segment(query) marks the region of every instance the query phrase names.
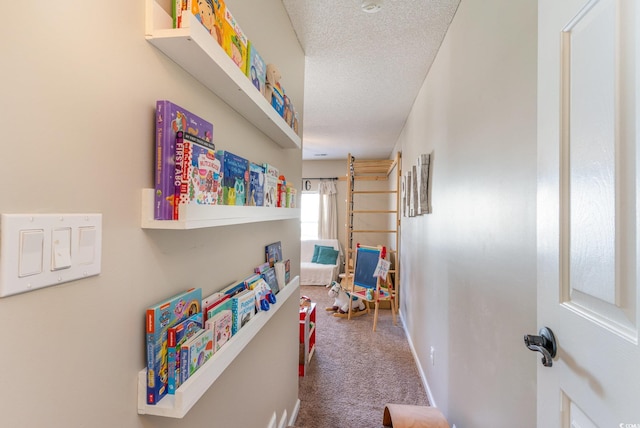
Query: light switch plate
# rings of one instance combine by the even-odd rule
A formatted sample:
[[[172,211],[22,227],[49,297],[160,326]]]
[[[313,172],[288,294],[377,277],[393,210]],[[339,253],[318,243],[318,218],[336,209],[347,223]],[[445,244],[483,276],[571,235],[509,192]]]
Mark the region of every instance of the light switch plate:
[[[100,274],[101,269],[102,214],[1,214],[0,219],[0,298]],[[25,236],[32,237],[34,231],[42,231],[42,270],[38,274],[37,269],[28,269],[29,275],[20,272],[21,261],[24,270],[25,260],[31,266],[35,264],[33,251],[24,253]],[[70,233],[70,242],[67,242],[67,233]]]

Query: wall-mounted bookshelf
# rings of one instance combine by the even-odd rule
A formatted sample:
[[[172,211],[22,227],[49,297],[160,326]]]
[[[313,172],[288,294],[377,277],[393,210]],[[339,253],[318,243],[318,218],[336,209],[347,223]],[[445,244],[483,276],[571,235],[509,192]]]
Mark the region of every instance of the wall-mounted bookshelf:
[[[147,372],[146,368],[138,372],[138,413],[142,414],[178,418],[184,417],[188,412],[215,382],[242,351],[260,332],[266,324],[282,307],[289,298],[299,298],[299,278],[297,275],[287,286],[283,287],[277,295],[277,303],[272,305],[269,311],[258,313],[243,327],[218,351],[199,369],[191,376],[176,390],[174,395],[165,395],[156,405],[147,405],[146,400],[146,390]]]
[[[189,28],[174,29],[171,15],[161,7],[156,0],[146,0],[146,39],[200,82],[251,123],[283,148],[301,148],[301,139],[267,101],[206,30],[203,26],[196,24]]]
[[[142,189],[141,227],[147,229],[157,229],[180,230],[216,227],[250,223],[274,221],[300,218],[300,208],[293,208],[260,207],[246,206],[206,205],[189,204],[181,205],[179,209],[179,220],[154,220],[154,189]]]

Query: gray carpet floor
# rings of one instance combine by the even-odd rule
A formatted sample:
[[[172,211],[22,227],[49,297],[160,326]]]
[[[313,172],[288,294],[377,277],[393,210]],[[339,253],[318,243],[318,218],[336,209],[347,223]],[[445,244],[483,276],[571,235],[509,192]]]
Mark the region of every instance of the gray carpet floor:
[[[301,402],[296,424],[300,428],[381,428],[384,408],[387,403],[396,403],[418,405],[429,405],[428,400],[407,340],[398,317],[398,324],[394,327],[390,310],[381,310],[378,318],[377,331],[373,333],[373,312],[349,320],[336,317],[324,309],[333,305],[334,299],[329,296],[327,288],[320,286],[301,286],[300,295],[309,297],[317,305],[316,328],[316,349],[304,377],[299,377],[299,397]]]

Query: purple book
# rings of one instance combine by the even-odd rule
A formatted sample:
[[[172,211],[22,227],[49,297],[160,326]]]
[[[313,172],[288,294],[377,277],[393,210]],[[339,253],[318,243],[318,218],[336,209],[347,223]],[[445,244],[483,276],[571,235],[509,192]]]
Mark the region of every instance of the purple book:
[[[175,193],[176,185],[175,179],[176,161],[176,135],[178,131],[184,131],[208,141],[213,141],[213,124],[199,117],[185,109],[167,100],[159,100],[156,104],[156,142],[154,220],[174,220]]]

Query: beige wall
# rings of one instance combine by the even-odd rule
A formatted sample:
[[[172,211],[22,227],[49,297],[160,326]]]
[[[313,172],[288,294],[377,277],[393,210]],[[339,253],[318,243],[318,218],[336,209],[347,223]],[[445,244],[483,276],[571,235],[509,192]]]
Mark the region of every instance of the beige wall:
[[[536,331],[536,65],[537,13],[536,2],[525,0],[462,0],[445,40],[417,98],[397,145],[403,154],[403,170],[415,163],[418,154],[433,152],[433,214],[403,219],[401,310],[414,347],[436,403],[459,428],[536,427],[536,365],[539,359],[523,347],[522,336],[529,331]],[[435,350],[433,364],[430,358],[431,347]]]
[[[141,189],[153,186],[154,107],[156,99],[169,99],[214,122],[216,145],[255,161],[273,163],[293,182],[299,183],[301,171],[301,150],[284,151],[144,39],[144,1],[101,1],[43,3],[28,11],[16,1],[3,4],[3,16],[12,16],[0,28],[2,67],[0,71],[0,124],[5,133],[1,143],[3,164],[0,170],[2,213],[40,213],[95,212],[103,214],[102,272],[99,276],[0,300],[0,341],[4,346],[0,358],[0,411],[2,426],[66,428],[72,427],[111,428],[204,426],[213,413],[219,426],[266,427],[273,412],[291,414],[297,398],[297,303],[288,306],[268,323],[264,331],[229,368],[182,421],[137,415],[137,374],[145,365],[144,308],[187,287],[198,286],[208,293],[250,274],[253,267],[264,260],[264,245],[281,239],[286,257],[291,257],[294,276],[299,270],[299,222],[295,220],[187,231],[141,230],[140,225]],[[253,2],[226,0],[237,19],[268,61],[276,63],[282,72],[284,86],[296,105],[303,106],[304,56],[280,0]],[[238,410],[252,401],[251,412]]]

